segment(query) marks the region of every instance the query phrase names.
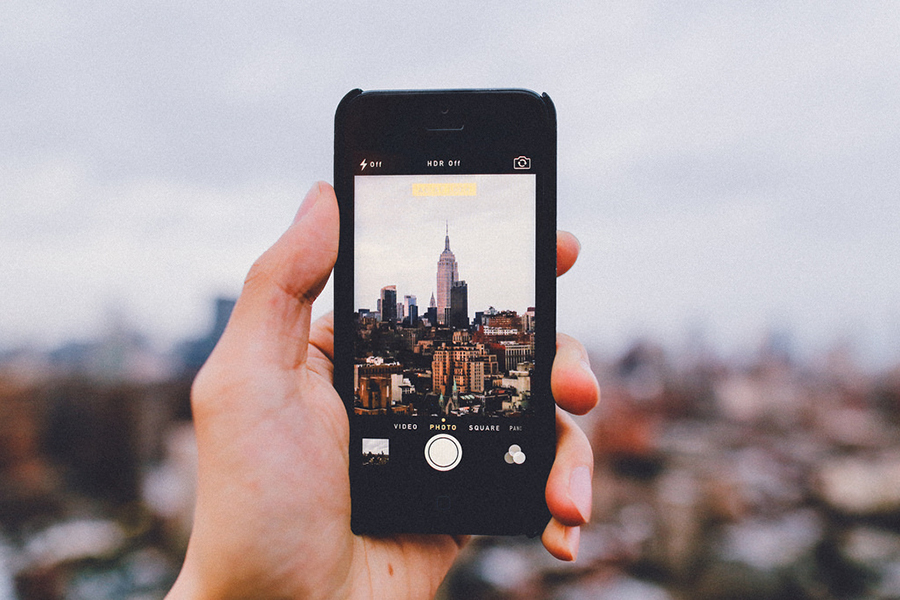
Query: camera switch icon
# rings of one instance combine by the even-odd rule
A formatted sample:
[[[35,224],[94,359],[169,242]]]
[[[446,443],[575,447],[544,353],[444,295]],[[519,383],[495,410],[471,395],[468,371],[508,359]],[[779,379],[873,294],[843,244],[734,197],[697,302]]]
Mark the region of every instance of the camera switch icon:
[[[516,170],[527,170],[531,169],[531,158],[524,156],[520,156],[513,159],[513,168]]]
[[[504,457],[505,462],[509,464],[515,464],[520,465],[524,463],[526,459],[526,455],[522,451],[519,445],[513,443],[509,448],[507,452]]]

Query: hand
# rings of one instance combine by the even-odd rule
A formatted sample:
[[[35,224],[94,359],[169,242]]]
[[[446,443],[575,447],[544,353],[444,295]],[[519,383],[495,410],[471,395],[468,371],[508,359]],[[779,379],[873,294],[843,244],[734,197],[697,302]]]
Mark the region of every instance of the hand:
[[[183,568],[168,598],[419,598],[433,596],[466,539],[435,535],[404,535],[387,538],[362,538],[351,533],[348,467],[348,422],[344,406],[332,385],[333,328],[330,314],[310,326],[311,305],[327,281],[337,254],[339,217],[333,189],[321,182],[308,193],[290,229],[252,266],[227,328],[192,386],[192,405],[198,445],[198,495],[193,529]],[[571,561],[577,553],[580,525],[588,521],[591,503],[592,454],[586,438],[567,413],[557,410],[558,453],[545,490],[552,517],[541,541],[554,556]],[[584,414],[598,402],[599,389],[580,343],[560,334],[552,374],[553,391],[560,407],[573,413]],[[579,244],[571,234],[558,235],[558,273],[564,273],[576,260]]]

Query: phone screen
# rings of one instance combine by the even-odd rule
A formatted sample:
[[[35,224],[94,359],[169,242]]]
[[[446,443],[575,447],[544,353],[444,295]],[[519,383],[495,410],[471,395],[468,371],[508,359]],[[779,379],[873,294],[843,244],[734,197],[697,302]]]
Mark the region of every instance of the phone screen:
[[[349,456],[355,532],[521,533],[543,504],[543,485],[553,457],[553,401],[548,388],[554,345],[555,205],[540,200],[551,174],[546,165],[551,162],[538,138],[495,136],[495,141],[473,125],[476,108],[469,107],[469,127],[417,134],[404,115],[396,128],[415,133],[390,137],[385,117],[358,119],[362,123],[377,122],[383,134],[356,136],[363,141],[341,155],[346,187],[342,204],[342,252],[336,272],[353,277],[336,285],[336,384],[344,397],[351,425]]]
[[[355,306],[357,315],[354,364],[354,414],[363,417],[389,417],[393,436],[376,437],[383,427],[373,421],[370,436],[362,438],[359,459],[365,465],[382,466],[390,462],[391,437],[395,445],[405,444],[405,431],[451,432],[461,442],[458,450],[449,438],[423,453],[427,464],[440,471],[455,468],[467,448],[462,440],[525,431],[531,410],[531,376],[534,366],[535,281],[535,176],[531,174],[474,175],[355,176]],[[519,465],[528,458],[520,444],[498,457]],[[368,431],[368,423],[360,420],[362,431]]]

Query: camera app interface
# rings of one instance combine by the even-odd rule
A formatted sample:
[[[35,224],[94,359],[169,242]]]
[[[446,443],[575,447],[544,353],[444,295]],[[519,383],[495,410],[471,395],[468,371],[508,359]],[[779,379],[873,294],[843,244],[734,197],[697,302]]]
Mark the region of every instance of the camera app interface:
[[[410,429],[435,433],[426,452],[434,469],[453,468],[462,454],[461,436],[501,434],[522,429],[532,411],[531,381],[534,364],[535,300],[535,175],[528,173],[478,175],[359,175],[355,177],[355,288],[354,413],[362,423],[389,420],[399,436]],[[390,458],[388,438],[365,438],[364,464],[387,464]],[[524,461],[524,455],[517,446],[508,453],[507,462]]]

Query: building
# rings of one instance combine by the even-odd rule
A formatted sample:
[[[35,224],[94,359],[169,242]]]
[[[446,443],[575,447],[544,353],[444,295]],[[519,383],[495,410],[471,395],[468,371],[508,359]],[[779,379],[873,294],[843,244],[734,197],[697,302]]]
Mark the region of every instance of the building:
[[[438,324],[447,324],[451,305],[451,291],[453,284],[459,279],[457,262],[454,253],[450,250],[449,233],[449,228],[445,237],[445,249],[440,255],[437,267],[437,296],[436,303]]]
[[[465,281],[454,281],[451,287],[450,302],[450,315],[449,324],[452,328],[459,329],[466,329],[469,327],[467,295],[468,291],[467,285]]]
[[[487,387],[486,383],[499,373],[497,357],[489,353],[484,345],[467,343],[449,345],[445,343],[434,350],[432,361],[432,388],[437,393],[446,395],[450,393],[454,387],[462,394],[473,392],[478,393],[483,393]]]
[[[505,310],[493,315],[488,316],[486,327],[514,330],[520,332],[524,331],[523,328],[522,318],[514,311]]]
[[[357,391],[358,395],[362,396],[360,390],[363,379],[374,377],[386,377],[390,387],[391,376],[402,373],[404,367],[398,363],[384,363],[380,358],[369,361],[365,364],[358,364],[354,366],[354,387]],[[388,398],[392,395],[389,389]]]
[[[403,304],[405,311],[404,321],[408,319],[408,325],[415,327],[418,323],[418,314],[417,299],[415,295],[405,295]]]
[[[515,396],[511,399],[512,403],[512,409],[516,410],[520,410],[527,407],[531,394],[531,373],[530,369],[534,367],[529,363],[521,363],[517,366],[517,370],[510,371],[507,375],[502,378],[501,386],[505,388],[517,390]]]
[[[494,350],[502,352],[498,345],[510,343],[533,345],[533,331],[528,332],[529,322],[533,328],[534,319],[527,313],[523,316],[518,315],[515,311],[497,311],[492,307],[482,315],[482,325],[478,327],[473,338],[475,342],[488,344]],[[515,363],[511,361],[509,369],[514,368]]]
[[[523,317],[523,321],[524,329],[526,333],[534,333],[535,329],[535,307],[528,307]]]
[[[389,285],[381,289],[381,296],[380,300],[381,308],[381,320],[384,322],[397,323],[397,293],[395,285]]]
[[[390,411],[391,405],[391,377],[387,376],[382,376],[368,375],[360,377],[358,390],[359,404],[354,411],[358,414],[386,414]]]
[[[534,361],[534,345],[529,343],[525,344],[507,341],[488,344],[491,351],[496,356],[501,368],[507,372],[517,370],[519,363]]]

